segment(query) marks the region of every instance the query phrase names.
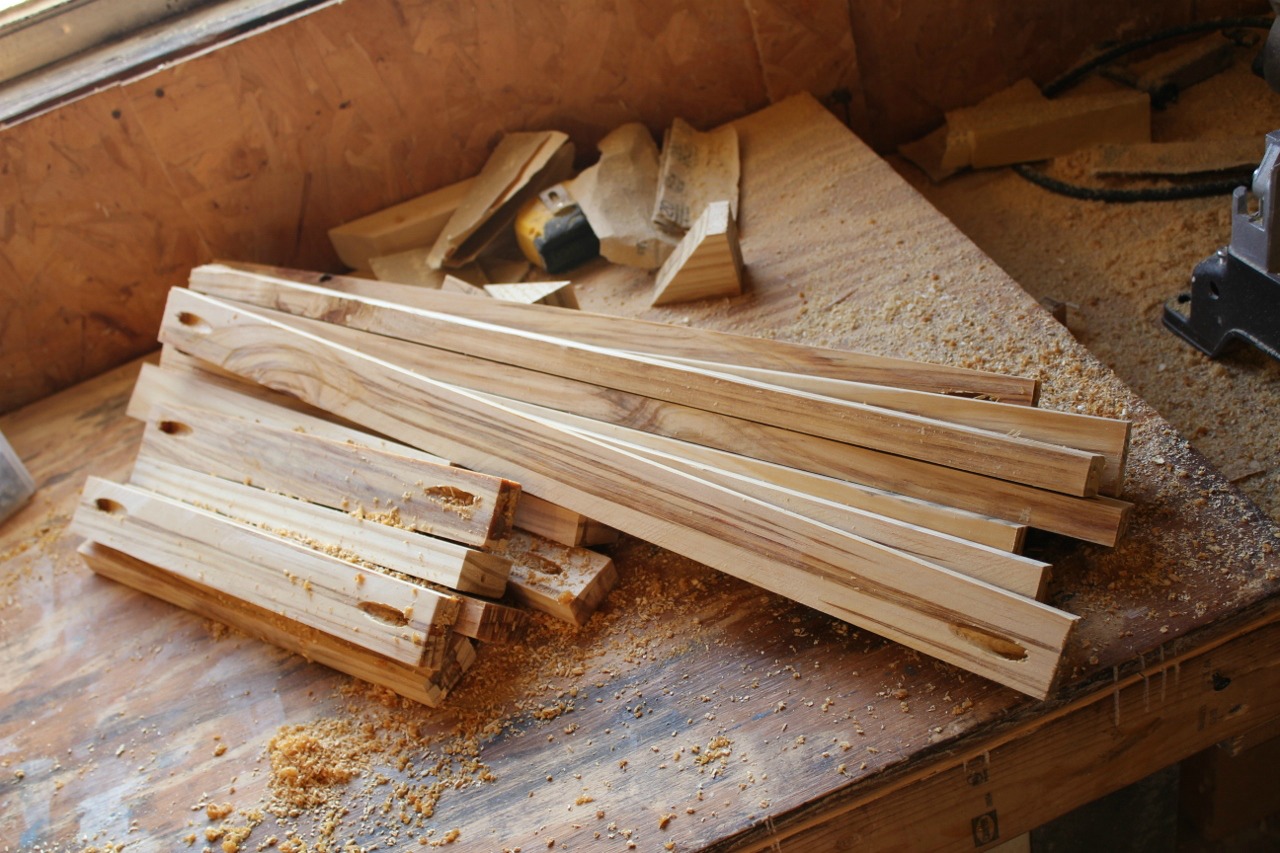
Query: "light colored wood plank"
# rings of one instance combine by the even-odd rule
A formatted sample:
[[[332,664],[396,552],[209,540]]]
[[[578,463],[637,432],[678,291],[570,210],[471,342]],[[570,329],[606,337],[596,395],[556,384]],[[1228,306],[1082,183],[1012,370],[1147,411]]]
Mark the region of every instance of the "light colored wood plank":
[[[428,248],[415,248],[399,252],[371,257],[368,262],[370,270],[378,280],[423,287],[439,288],[443,282],[445,273],[427,265]]]
[[[473,186],[475,178],[468,178],[329,229],[329,237],[338,256],[349,267],[354,269],[369,268],[371,259],[421,247],[429,249]]]
[[[850,402],[833,400],[608,348],[534,334],[443,313],[407,308],[283,279],[204,267],[193,271],[190,284],[196,291],[255,305],[518,366],[533,366],[555,374],[675,403],[730,414],[739,413],[753,421],[1014,482],[1078,496],[1096,495],[1104,460],[1095,454]]]
[[[210,510],[356,564],[367,563],[462,592],[495,597],[503,595],[510,570],[510,561],[487,553],[410,530],[359,517],[346,512],[211,475],[158,458],[143,448],[136,460],[129,482],[154,492]]]
[[[510,596],[524,605],[575,625],[585,625],[619,580],[611,557],[585,548],[570,546],[521,530],[517,529],[506,543],[494,550],[513,561],[509,587]]]
[[[421,586],[376,572],[205,510],[135,487],[90,477],[71,525],[76,533],[218,591],[232,595],[405,664],[435,668],[444,663],[448,637],[460,611],[458,601]]]
[[[1002,431],[1032,439],[1096,453],[1105,459],[1098,492],[1117,497],[1122,491],[1130,437],[1130,422],[1121,420],[1004,403],[995,401],[953,396],[796,373],[674,357],[667,357],[673,361],[692,364],[716,372],[738,375],[765,383],[835,398],[887,408],[983,429]]]
[[[1039,380],[984,371],[805,345],[605,314],[567,311],[550,306],[522,306],[498,301],[464,302],[456,293],[366,282],[359,279],[256,264],[223,262],[200,268],[202,277],[224,276],[229,270],[264,275],[322,286],[345,293],[382,299],[431,311],[439,311],[555,337],[624,350],[729,363],[946,394],[981,397],[1032,406],[1039,397]]]
[[[525,610],[461,594],[459,616],[452,629],[458,634],[486,643],[506,643],[520,640],[526,633],[529,623],[529,615]]]
[[[482,287],[488,295],[498,300],[526,304],[541,304],[576,310],[579,306],[573,284],[569,280],[555,282],[528,282],[501,284],[487,284]]]
[[[547,409],[503,401],[512,408],[560,423],[577,433],[609,441],[629,452],[637,454],[695,477],[779,506],[847,532],[923,558],[942,566],[1031,598],[1040,598],[1048,578],[1048,564],[978,544],[926,528],[873,513],[799,489],[791,488],[691,458],[686,443],[660,437],[654,442],[652,436],[607,425],[590,422]]]
[[[882,546],[845,535],[831,543],[826,526],[621,451],[605,443],[575,437],[561,427],[479,399],[474,394],[267,319],[254,311],[175,287],[161,327],[161,339],[265,384],[299,390],[305,399],[411,443],[446,447],[450,457],[534,484],[556,502],[591,514],[605,523],[757,585],[1034,696],[1046,697],[1052,689],[1063,650],[1077,617]]]
[[[727,201],[717,201],[708,205],[657,272],[651,306],[664,305],[701,299],[738,296],[742,291],[742,256],[738,241],[737,227]]]
[[[1107,546],[1115,545],[1127,522],[1130,504],[1108,498],[1080,499],[764,425],[750,421],[619,392],[526,369],[513,367],[263,309],[257,312],[272,321],[338,343],[453,384],[682,439],[780,464],[1079,538]]]
[[[144,433],[141,454],[235,480],[468,545],[486,546],[509,535],[520,486],[503,479],[260,423],[255,424],[219,413],[164,404],[155,409]]]
[[[85,541],[77,550],[88,567],[96,573],[209,619],[222,623],[251,636],[362,680],[385,687],[400,695],[437,708],[474,660],[474,649],[469,639],[455,633],[448,642],[452,645],[439,669],[413,666],[376,654],[360,646],[189,579],[162,569],[97,542]]]

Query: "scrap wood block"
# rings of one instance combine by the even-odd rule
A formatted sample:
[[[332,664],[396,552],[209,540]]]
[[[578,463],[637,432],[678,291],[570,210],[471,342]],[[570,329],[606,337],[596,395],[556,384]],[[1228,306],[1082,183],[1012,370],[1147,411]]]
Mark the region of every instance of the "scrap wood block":
[[[585,624],[618,582],[618,574],[610,557],[585,548],[569,546],[517,529],[508,540],[494,551],[513,561],[509,587],[510,596],[524,605],[577,625]]]
[[[1085,170],[1094,176],[1133,175],[1190,175],[1242,170],[1255,168],[1263,156],[1263,145],[1257,136],[1236,137],[1214,139],[1093,146],[1069,156],[1072,161],[1082,163]]]
[[[145,562],[341,638],[383,656],[411,666],[437,668],[444,662],[450,634],[459,614],[459,601],[420,585],[382,574],[202,509],[142,489],[90,477],[72,523],[73,531]]]
[[[507,480],[265,424],[257,424],[216,412],[163,404],[155,408],[144,435],[140,454],[285,494],[468,545],[485,546],[504,538],[511,528],[520,486]]]
[[[543,304],[569,309],[578,309],[579,305],[573,284],[569,281],[555,281],[553,282],[528,282],[484,285],[483,290],[490,296],[499,300],[527,304]]]
[[[741,294],[743,262],[738,242],[737,226],[727,201],[716,201],[708,205],[657,273],[651,305],[657,306],[703,299],[735,296]]]
[[[809,395],[758,383],[730,381],[694,367],[664,361],[621,350],[584,345],[567,338],[550,339],[440,313],[413,310],[267,276],[207,280],[193,272],[191,284],[194,290],[336,324],[512,366],[535,365],[558,376],[708,411],[746,413],[758,423],[1078,497],[1096,495],[1105,461],[1093,453],[860,404]]]
[[[144,451],[137,457],[129,482],[173,499],[194,504],[356,564],[368,564],[462,592],[498,597],[505,591],[511,563],[495,555],[399,527],[356,516],[349,513],[177,465]]]
[[[571,313],[549,306],[525,306],[493,300],[468,300],[444,291],[371,283],[363,280],[271,266],[240,263],[218,263],[193,269],[190,280],[198,287],[239,288],[249,293],[254,282],[265,280],[290,281],[350,295],[379,298],[409,306],[599,346],[663,356],[725,362],[758,368],[784,371],[961,396],[976,397],[1033,406],[1040,396],[1038,379],[794,343],[597,313]],[[239,290],[222,292],[226,298],[237,299]]]
[[[834,538],[827,526],[612,448],[606,443],[576,438],[567,430],[487,402],[462,389],[271,320],[259,312],[177,288],[172,291],[161,329],[162,339],[260,382],[287,384],[317,403],[318,377],[324,377],[324,404],[344,416],[409,443],[439,444],[458,462],[492,468],[536,487],[558,503],[590,513],[604,522],[742,579],[1029,694],[1045,698],[1053,688],[1062,655],[1076,617],[899,552],[845,534]]]
[[[419,247],[428,247],[435,242],[444,227],[473,186],[475,178],[469,178],[329,229],[329,237],[339,258],[349,267],[355,269],[369,269],[371,259]]]
[[[296,330],[311,338],[347,348],[455,385],[651,431],[691,439],[702,444],[924,500],[1037,527],[1105,545],[1115,545],[1126,522],[1129,504],[1107,498],[1082,499],[782,429],[742,418],[618,392],[602,394],[598,386],[413,344],[260,308],[258,319],[276,328]],[[214,306],[188,291],[174,290],[174,301]],[[417,439],[438,449],[445,437]]]
[[[87,566],[96,573],[293,653],[362,680],[388,688],[397,694],[432,707],[438,707],[474,661],[474,646],[469,639],[455,633],[451,635],[441,663],[437,668],[410,665],[375,653],[361,646],[188,578],[169,572],[98,542],[86,541],[77,550]]]

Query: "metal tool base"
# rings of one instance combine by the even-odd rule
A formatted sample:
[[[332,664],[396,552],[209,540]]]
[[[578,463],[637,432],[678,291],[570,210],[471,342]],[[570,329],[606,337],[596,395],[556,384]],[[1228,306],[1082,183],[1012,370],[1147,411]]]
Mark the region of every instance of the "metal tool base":
[[[1218,357],[1232,340],[1240,340],[1248,343],[1280,361],[1280,281],[1240,260],[1226,250],[1221,251],[1197,265],[1192,276],[1190,293],[1183,293],[1164,306],[1163,325],[1212,358]]]

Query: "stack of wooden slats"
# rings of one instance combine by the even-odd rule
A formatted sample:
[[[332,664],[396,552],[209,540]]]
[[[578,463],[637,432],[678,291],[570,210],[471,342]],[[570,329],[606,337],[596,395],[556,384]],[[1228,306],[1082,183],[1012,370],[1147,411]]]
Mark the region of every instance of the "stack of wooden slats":
[[[1018,555],[1027,525],[1111,546],[1124,528],[1129,505],[1119,500],[1129,432],[1126,422],[1035,408],[1039,385],[1033,380],[538,306],[517,305],[427,289],[258,267],[214,265],[192,271],[191,288],[172,291],[160,334],[164,344],[241,377],[284,391],[354,424],[490,475],[515,481],[534,495],[1037,697],[1049,695],[1075,616],[1040,603],[1048,565]]]

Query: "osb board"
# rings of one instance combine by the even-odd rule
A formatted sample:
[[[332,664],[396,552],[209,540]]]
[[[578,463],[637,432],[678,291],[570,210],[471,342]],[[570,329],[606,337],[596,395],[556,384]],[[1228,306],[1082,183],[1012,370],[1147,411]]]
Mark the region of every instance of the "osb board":
[[[0,720],[0,766],[14,778],[0,789],[0,835],[27,845],[87,835],[92,843],[143,841],[161,850],[190,834],[255,824],[247,846],[292,829],[310,843],[442,841],[456,828],[461,849],[591,849],[605,842],[644,850],[695,849],[742,836],[767,839],[774,823],[814,817],[844,795],[872,796],[894,772],[920,773],[1000,729],[1004,738],[1031,738],[1053,709],[629,538],[613,550],[622,581],[602,614],[578,631],[538,618],[524,646],[486,648],[442,711],[413,707],[88,574],[74,559],[74,541],[60,535],[85,473],[123,476],[139,430],[122,417],[128,374],[79,388],[0,420],[43,488],[36,502],[0,531],[5,580],[0,659],[13,686]],[[1133,535],[1111,552],[1045,537],[1040,548],[1061,563],[1051,597],[1084,617],[1060,702],[1085,701],[1099,722],[1080,735],[1107,748],[1126,735],[1129,718],[1112,714],[1112,683],[1259,615],[1277,591],[1276,531],[951,225],[813,101],[799,98],[743,120],[743,253],[751,276],[742,298],[647,311],[648,275],[597,268],[581,279],[584,306],[784,338],[1041,374],[1047,405],[1134,416],[1138,423],[1130,497],[1139,502]],[[1188,744],[1213,737],[1218,728],[1181,713],[1168,725]],[[1139,697],[1147,708],[1163,706],[1158,683]],[[207,804],[234,806],[226,820],[208,818]],[[313,786],[290,786],[291,767]]]

